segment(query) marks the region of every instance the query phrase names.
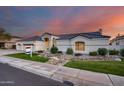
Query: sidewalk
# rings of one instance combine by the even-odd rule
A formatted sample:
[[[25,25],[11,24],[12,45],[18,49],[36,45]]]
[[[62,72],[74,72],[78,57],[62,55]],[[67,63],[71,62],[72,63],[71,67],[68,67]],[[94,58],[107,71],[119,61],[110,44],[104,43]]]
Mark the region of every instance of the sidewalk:
[[[50,78],[61,82],[66,81],[70,81],[74,83],[74,85],[85,86],[113,86],[111,85],[118,86],[123,86],[124,84],[124,77],[120,76],[113,75],[109,74],[98,73],[84,70],[82,70],[71,68],[60,66],[53,65],[45,63],[41,63],[32,61],[29,61],[21,59],[9,57],[3,56],[0,57],[0,62],[9,64],[10,65],[14,67],[22,69],[36,74]]]

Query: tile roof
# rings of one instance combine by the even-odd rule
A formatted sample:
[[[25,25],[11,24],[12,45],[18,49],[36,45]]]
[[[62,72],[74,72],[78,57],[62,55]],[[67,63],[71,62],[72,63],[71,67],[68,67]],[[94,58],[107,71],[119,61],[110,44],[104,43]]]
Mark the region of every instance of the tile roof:
[[[19,41],[42,41],[41,37],[39,36],[34,36],[32,37],[26,38]]]
[[[95,38],[110,38],[110,36],[108,36],[102,35],[98,30],[97,32],[93,32],[81,33],[67,34],[55,35],[59,37],[57,40],[64,40],[71,39],[78,36],[82,36],[90,39]],[[40,36],[35,36],[28,38],[20,40],[21,41],[42,41],[42,38],[41,37],[45,34],[54,35],[49,33],[45,33]]]
[[[92,32],[84,33],[80,33],[70,34],[66,34],[58,35],[59,38],[60,36],[59,40],[62,40],[71,39],[77,36],[82,36],[90,39],[93,38],[110,38],[110,36],[107,36],[103,35],[98,31],[96,32]]]

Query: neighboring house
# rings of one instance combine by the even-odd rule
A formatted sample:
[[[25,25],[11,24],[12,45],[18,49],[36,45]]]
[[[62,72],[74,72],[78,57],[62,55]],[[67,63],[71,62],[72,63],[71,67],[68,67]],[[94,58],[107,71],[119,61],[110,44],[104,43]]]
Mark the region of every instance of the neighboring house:
[[[19,40],[21,40],[21,37],[13,36],[12,37],[10,40],[0,40],[0,48],[15,49],[16,49],[16,42]]]
[[[92,51],[97,51],[98,48],[107,48],[108,50],[109,46],[109,42],[110,36],[108,36],[102,35],[101,30],[100,31],[84,33],[67,34],[58,35],[54,35],[49,33],[45,33],[40,36],[35,36],[21,41],[16,44],[17,46],[17,50],[25,50],[26,47],[28,47],[32,46],[33,51],[43,50],[45,51],[50,50],[51,47],[54,46],[58,47],[59,51],[66,52],[66,51],[68,48],[72,48],[75,54],[76,53],[80,53],[87,54]]]
[[[110,49],[114,49],[119,50],[123,48],[124,48],[124,35],[120,36],[118,33],[118,36],[111,40],[110,43]]]

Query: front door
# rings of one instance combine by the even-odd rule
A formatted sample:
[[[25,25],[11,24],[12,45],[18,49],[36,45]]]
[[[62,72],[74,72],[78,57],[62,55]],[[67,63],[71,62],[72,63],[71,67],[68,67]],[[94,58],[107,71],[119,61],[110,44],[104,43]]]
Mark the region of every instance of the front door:
[[[44,38],[45,47],[48,49],[49,48],[49,44],[50,44],[49,38]]]
[[[80,41],[76,42],[75,43],[75,50],[78,51],[85,51],[85,43]]]

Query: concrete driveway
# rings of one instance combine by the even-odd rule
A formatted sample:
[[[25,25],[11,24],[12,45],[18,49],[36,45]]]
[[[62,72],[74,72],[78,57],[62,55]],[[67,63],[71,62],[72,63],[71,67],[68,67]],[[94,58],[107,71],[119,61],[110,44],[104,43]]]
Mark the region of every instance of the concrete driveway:
[[[18,51],[14,49],[0,49],[0,56],[7,55],[8,54],[21,53],[23,51]]]

